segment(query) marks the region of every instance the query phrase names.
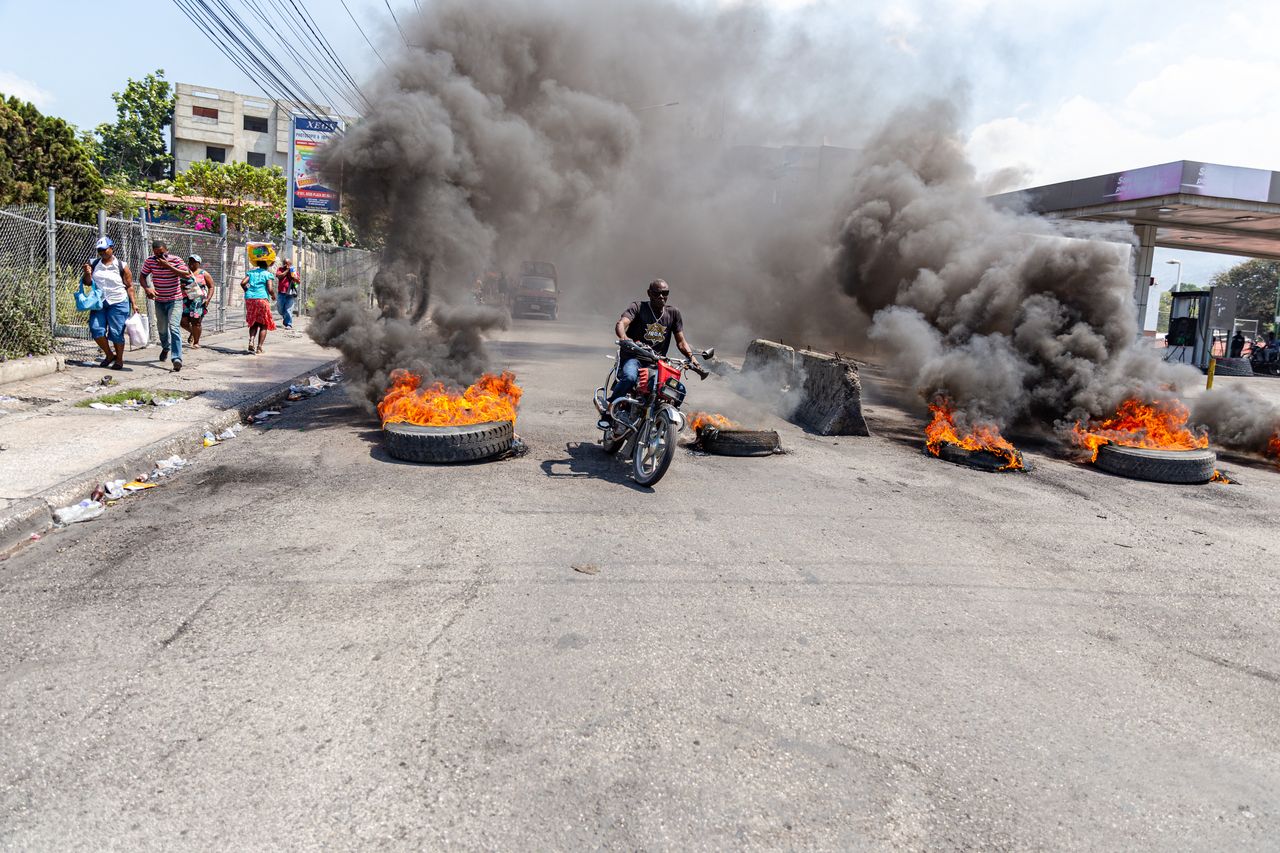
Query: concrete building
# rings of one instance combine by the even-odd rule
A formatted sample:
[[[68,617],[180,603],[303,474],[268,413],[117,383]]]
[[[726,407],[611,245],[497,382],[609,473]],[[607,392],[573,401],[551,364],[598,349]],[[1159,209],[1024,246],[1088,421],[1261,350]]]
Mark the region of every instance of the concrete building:
[[[176,99],[174,120],[171,129],[170,149],[173,157],[175,174],[184,171],[193,161],[212,160],[216,162],[246,162],[254,166],[277,166],[287,169],[289,150],[289,117],[295,109],[293,102],[281,101],[186,83],[175,83]],[[330,107],[323,105],[308,105],[310,110],[324,117],[334,114]],[[354,119],[342,117],[343,121],[351,123]]]

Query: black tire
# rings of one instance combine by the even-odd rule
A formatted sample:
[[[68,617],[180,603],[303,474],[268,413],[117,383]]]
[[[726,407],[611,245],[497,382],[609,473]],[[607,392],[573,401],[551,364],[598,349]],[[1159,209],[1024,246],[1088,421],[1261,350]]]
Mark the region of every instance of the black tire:
[[[501,421],[474,425],[436,427],[397,423],[384,425],[384,447],[391,456],[401,460],[422,463],[454,463],[478,461],[491,458],[509,450],[514,442],[513,422]]]
[[[988,450],[969,450],[958,445],[944,442],[940,445],[937,457],[945,461],[979,470],[991,472],[1025,471],[1026,467],[1021,453],[1017,453],[1017,459],[1022,468],[1010,468],[1006,459]],[[925,453],[929,453],[926,447]]]
[[[1216,376],[1250,376],[1254,375],[1253,367],[1248,359],[1240,358],[1224,358],[1216,360],[1215,373]]]
[[[705,427],[698,431],[698,446],[703,452],[719,455],[739,457],[750,457],[769,456],[778,451],[780,444],[778,433],[774,431],[764,431],[729,429],[719,429],[712,427]]]
[[[1155,482],[1175,484],[1200,484],[1210,481],[1216,468],[1216,454],[1210,449],[1184,450],[1165,450],[1131,447],[1111,443],[1100,446],[1095,465],[1100,469],[1116,475]]]
[[[632,456],[633,477],[637,483],[643,486],[653,486],[665,475],[674,457],[677,441],[677,426],[655,413],[648,426],[640,426],[640,433],[635,439]],[[665,443],[652,471],[644,471],[645,439],[649,430],[663,430],[660,440]]]

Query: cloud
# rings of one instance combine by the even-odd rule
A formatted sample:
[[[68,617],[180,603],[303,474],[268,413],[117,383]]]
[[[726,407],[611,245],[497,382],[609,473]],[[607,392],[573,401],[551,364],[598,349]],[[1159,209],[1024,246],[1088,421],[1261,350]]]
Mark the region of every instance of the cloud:
[[[13,96],[32,103],[41,110],[46,110],[55,100],[54,95],[41,87],[36,83],[11,72],[0,70],[0,92],[7,96]]]
[[[1167,65],[1107,100],[1077,94],[1034,112],[996,118],[980,124],[971,132],[967,147],[980,173],[1012,168],[1023,169],[1032,185],[1183,159],[1265,168],[1275,167],[1274,141],[1280,134],[1280,114],[1258,107],[1270,97],[1266,84],[1280,76],[1280,62],[1192,56]]]

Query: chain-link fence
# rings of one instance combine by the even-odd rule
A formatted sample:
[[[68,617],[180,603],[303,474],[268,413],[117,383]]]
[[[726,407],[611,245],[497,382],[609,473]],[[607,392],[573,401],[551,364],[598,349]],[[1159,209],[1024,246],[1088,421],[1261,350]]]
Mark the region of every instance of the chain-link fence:
[[[88,314],[75,310],[74,297],[85,265],[96,257],[94,244],[101,234],[113,239],[117,254],[133,269],[137,304],[146,306],[154,329],[154,310],[136,281],[153,239],[165,239],[169,251],[184,258],[197,255],[217,286],[204,322],[208,332],[244,327],[244,295],[239,283],[247,271],[246,243],[253,241],[284,243],[278,235],[227,235],[225,231],[193,230],[166,223],[100,217],[98,227],[56,220],[48,207],[26,205],[0,210],[0,360],[57,352],[72,360],[95,360],[99,350],[88,333]],[[301,286],[295,313],[307,314],[321,291],[334,287],[355,285],[371,297],[377,254],[364,250],[311,242],[303,239],[295,244],[293,255]]]

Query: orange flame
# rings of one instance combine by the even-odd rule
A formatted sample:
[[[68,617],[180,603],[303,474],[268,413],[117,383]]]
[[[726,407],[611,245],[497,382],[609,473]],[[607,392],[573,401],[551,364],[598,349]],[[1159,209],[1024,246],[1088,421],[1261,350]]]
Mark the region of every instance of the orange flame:
[[[515,421],[517,408],[522,392],[512,373],[505,372],[500,375],[485,374],[463,392],[449,391],[440,381],[421,389],[421,377],[406,370],[394,370],[391,375],[392,384],[378,405],[378,411],[383,423],[405,423],[427,426],[457,426],[502,421]]]
[[[688,416],[689,425],[695,432],[705,427],[711,427],[717,429],[736,429],[738,425],[725,416],[716,413],[698,412],[691,412]]]
[[[1266,454],[1280,460],[1280,432],[1276,432],[1270,439],[1267,447]]]
[[[1079,423],[1072,426],[1072,440],[1090,453],[1089,461],[1095,461],[1100,447],[1110,442],[1126,446],[1171,450],[1188,450],[1206,448],[1210,444],[1207,435],[1195,433],[1186,426],[1189,416],[1187,407],[1174,399],[1153,403],[1145,403],[1135,398],[1130,398],[1121,403],[1115,416],[1089,426]]]
[[[958,435],[954,421],[954,411],[948,400],[941,400],[928,405],[934,420],[925,428],[926,449],[937,457],[943,444],[957,445],[968,451],[987,451],[1004,460],[1006,464],[999,470],[1019,470],[1024,468],[1021,455],[1011,443],[1002,436],[997,426],[992,423],[978,423],[964,438]]]
[[[1216,482],[1226,484],[1234,484],[1235,481],[1232,480],[1222,472],[1219,470],[1215,470],[1209,482]]]

